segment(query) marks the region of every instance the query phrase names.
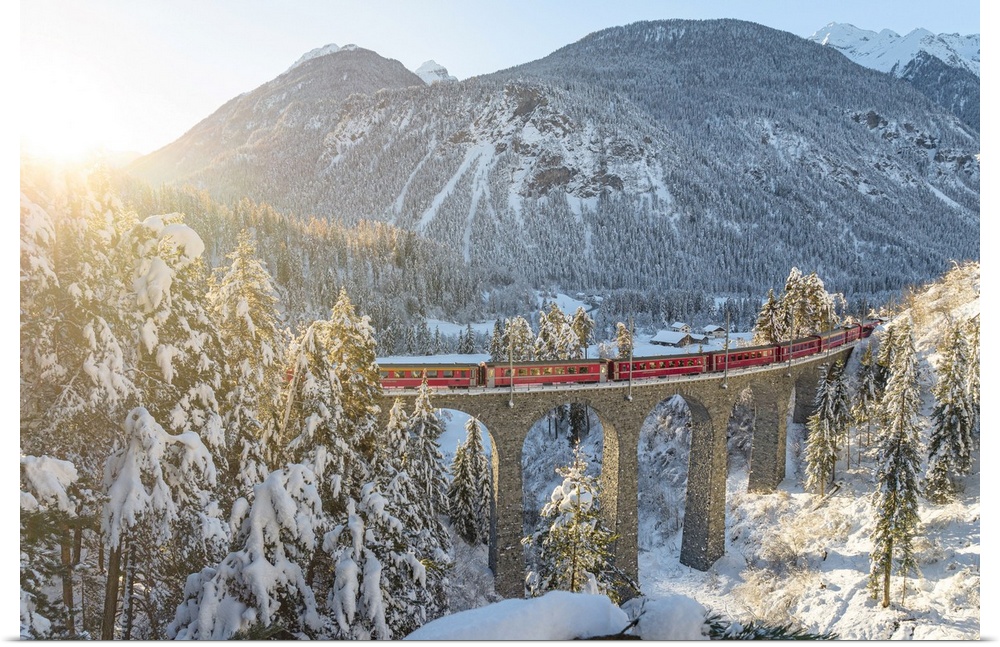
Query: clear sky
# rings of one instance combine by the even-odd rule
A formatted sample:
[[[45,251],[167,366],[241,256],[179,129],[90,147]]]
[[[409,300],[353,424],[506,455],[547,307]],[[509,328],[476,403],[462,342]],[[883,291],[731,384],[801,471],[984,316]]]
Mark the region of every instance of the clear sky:
[[[979,0],[842,0],[821,2],[809,0],[491,0],[161,0],[23,0],[20,5],[20,118],[22,143],[53,152],[76,152],[89,145],[147,153],[171,142],[226,101],[279,75],[305,52],[332,42],[340,46],[353,43],[398,60],[411,70],[432,58],[461,79],[535,60],[594,31],[639,20],[740,18],[807,37],[830,22],[846,22],[867,30],[892,29],[902,35],[920,26],[936,33],[980,33]]]

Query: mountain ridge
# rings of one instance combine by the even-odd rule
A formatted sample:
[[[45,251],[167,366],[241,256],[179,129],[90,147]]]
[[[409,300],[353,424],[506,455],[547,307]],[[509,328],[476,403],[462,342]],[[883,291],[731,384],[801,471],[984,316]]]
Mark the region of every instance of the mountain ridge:
[[[716,21],[650,21],[598,31],[539,60],[456,83],[427,85],[412,73],[330,96],[280,97],[281,83],[255,95],[255,105],[269,105],[268,127],[237,150],[189,139],[180,146],[223,149],[212,164],[173,173],[172,181],[193,182],[222,197],[246,195],[298,214],[318,214],[348,223],[374,218],[415,230],[461,251],[470,266],[488,276],[492,285],[560,285],[565,289],[658,291],[666,285],[734,294],[760,294],[783,278],[791,264],[818,269],[838,290],[876,294],[940,273],[948,258],[978,257],[979,135],[901,80],[856,65],[834,51],[788,33],[741,21]],[[159,151],[133,167],[144,177],[171,177]],[[339,54],[305,62],[298,71],[322,76],[312,84],[334,83],[341,67],[310,67]],[[365,63],[383,71],[392,64],[370,52]],[[827,242],[831,235],[846,242],[834,252]],[[871,262],[887,252],[894,258],[891,264]],[[243,132],[247,121],[236,121],[230,128]]]

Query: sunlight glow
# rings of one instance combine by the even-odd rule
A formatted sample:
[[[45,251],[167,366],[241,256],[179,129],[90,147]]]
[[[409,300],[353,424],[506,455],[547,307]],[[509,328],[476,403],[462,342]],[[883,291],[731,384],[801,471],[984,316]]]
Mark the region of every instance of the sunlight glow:
[[[120,116],[113,97],[101,89],[109,87],[99,72],[68,64],[55,65],[45,61],[36,62],[31,73],[22,72],[20,109],[21,113],[20,131],[22,152],[65,161],[76,161],[96,150],[121,146],[128,139],[119,126]]]

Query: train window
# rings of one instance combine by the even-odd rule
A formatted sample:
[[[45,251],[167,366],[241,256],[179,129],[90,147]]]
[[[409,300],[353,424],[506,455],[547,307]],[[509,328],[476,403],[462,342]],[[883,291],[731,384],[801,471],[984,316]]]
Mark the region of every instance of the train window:
[[[674,366],[674,362],[673,360],[669,360],[668,362],[668,366],[669,368],[673,368]]]
[[[451,378],[454,377],[454,371],[452,370],[445,370],[441,373],[443,373],[443,377],[447,378]]]
[[[569,366],[567,370],[568,370],[568,374],[573,375],[577,374],[577,367],[573,366]]]
[[[579,372],[580,374],[584,374],[589,373],[589,367],[585,366],[581,366],[580,368],[579,366]]]
[[[556,367],[555,370],[555,374],[558,375],[564,375],[565,373],[565,368],[563,367]]]
[[[398,379],[404,378],[406,372],[402,371],[395,371],[394,373],[394,377]]]
[[[536,376],[540,375],[540,370],[537,368],[531,368],[528,373],[532,376]]]
[[[422,370],[413,370],[412,373],[412,377],[417,378],[421,378],[423,373]]]
[[[553,373],[553,368],[551,367],[543,367],[542,371],[542,375],[552,375]]]
[[[380,377],[383,379],[389,377],[389,373],[386,371],[380,371]]]
[[[517,375],[520,376],[524,376],[528,375],[528,370],[525,368],[521,368],[517,369]]]
[[[430,378],[437,378],[438,376],[438,371],[436,370],[428,370],[427,373],[427,377]]]

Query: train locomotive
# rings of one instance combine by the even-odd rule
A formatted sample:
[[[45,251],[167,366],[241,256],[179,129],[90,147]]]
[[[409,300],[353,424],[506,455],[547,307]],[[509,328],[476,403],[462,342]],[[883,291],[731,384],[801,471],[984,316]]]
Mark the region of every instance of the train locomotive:
[[[588,359],[544,361],[486,362],[478,364],[380,364],[382,388],[388,391],[417,388],[425,381],[430,388],[511,388],[532,386],[616,382],[696,375],[777,364],[824,352],[868,337],[881,322],[876,320],[846,326],[777,344],[735,348],[697,353],[623,359]]]

